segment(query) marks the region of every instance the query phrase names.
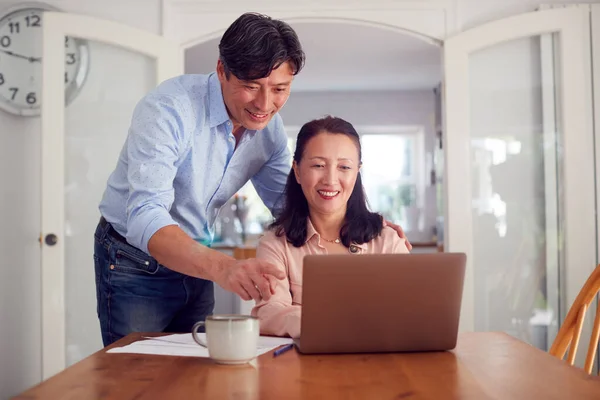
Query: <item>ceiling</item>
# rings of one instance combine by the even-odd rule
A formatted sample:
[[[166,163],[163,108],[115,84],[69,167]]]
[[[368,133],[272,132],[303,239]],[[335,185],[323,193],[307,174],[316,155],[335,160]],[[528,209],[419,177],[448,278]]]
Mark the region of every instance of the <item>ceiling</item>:
[[[410,35],[358,24],[322,22],[324,23],[299,23],[291,24],[299,36],[306,55],[306,65],[294,80],[293,91],[298,91],[417,90],[434,88],[441,80],[441,48]],[[214,70],[218,56],[218,43],[220,39],[216,39],[197,45],[186,51],[186,73],[207,73]]]

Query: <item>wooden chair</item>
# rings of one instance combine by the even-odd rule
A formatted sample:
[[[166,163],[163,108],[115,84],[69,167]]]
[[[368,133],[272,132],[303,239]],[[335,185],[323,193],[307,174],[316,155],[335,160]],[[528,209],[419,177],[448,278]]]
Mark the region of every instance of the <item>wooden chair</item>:
[[[549,351],[550,354],[562,360],[569,348],[568,361],[570,365],[574,364],[581,333],[586,312],[594,299],[600,290],[600,265],[598,265],[587,280],[576,298],[567,315]],[[587,373],[591,374],[594,359],[600,336],[600,307],[598,307],[595,318],[591,337],[584,368]]]
[[[233,256],[234,258],[239,260],[251,258],[256,258],[256,248],[246,247],[237,247],[233,249]]]

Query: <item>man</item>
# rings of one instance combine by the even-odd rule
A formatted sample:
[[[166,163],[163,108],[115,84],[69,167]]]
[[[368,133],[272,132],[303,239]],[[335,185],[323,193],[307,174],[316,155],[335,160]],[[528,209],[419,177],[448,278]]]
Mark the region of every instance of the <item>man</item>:
[[[108,345],[131,332],[140,331],[189,332],[194,323],[212,313],[214,302],[213,282],[247,300],[269,299],[279,279],[286,278],[273,264],[257,259],[237,260],[204,246],[211,241],[213,225],[219,209],[250,179],[263,201],[273,213],[278,208],[285,182],[290,169],[286,135],[278,112],[288,99],[293,78],[303,68],[305,56],[296,34],[288,24],[259,14],[247,13],[238,18],[225,32],[219,45],[220,55],[215,73],[207,75],[185,75],[168,80],[146,95],[135,108],[128,136],[115,170],[108,179],[107,187],[99,207],[102,217],[96,231],[94,252],[98,308],[104,346]]]

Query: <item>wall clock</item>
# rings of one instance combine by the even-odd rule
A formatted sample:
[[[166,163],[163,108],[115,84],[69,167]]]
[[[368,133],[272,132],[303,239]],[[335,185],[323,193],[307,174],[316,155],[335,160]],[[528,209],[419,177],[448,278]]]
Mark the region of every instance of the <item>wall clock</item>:
[[[41,3],[25,3],[4,11],[0,16],[0,109],[21,116],[36,116],[41,113],[42,45],[42,28],[44,11],[58,11],[54,7]],[[65,83],[65,104],[69,104],[76,96],[83,85],[89,66],[89,51],[87,41],[77,38],[65,37],[65,74],[63,78]]]

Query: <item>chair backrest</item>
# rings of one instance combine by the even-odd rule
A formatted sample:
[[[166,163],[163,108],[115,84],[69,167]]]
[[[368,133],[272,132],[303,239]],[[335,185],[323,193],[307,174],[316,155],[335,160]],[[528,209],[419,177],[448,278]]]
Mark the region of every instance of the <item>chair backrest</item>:
[[[233,257],[238,260],[252,258],[256,258],[256,248],[246,247],[237,247],[233,249]]]
[[[562,360],[568,348],[569,350],[568,361],[570,365],[574,364],[586,312],[600,290],[600,265],[598,265],[587,280],[572,305],[549,351],[552,355]],[[591,374],[593,364],[598,343],[600,336],[600,307],[598,307],[595,318],[584,368],[587,373]]]

